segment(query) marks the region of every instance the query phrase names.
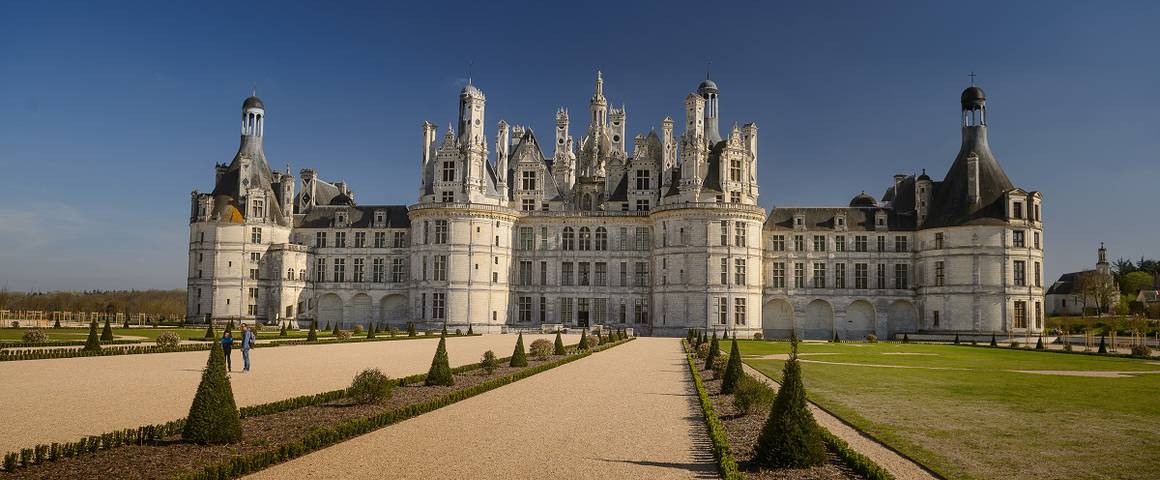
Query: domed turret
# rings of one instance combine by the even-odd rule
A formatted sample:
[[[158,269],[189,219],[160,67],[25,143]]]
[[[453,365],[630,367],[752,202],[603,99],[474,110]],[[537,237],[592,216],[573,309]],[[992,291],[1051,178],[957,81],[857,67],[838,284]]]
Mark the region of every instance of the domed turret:
[[[259,109],[264,109],[264,103],[257,96],[251,95],[244,100],[243,105],[243,110],[254,108]]]
[[[877,200],[872,196],[868,194],[864,191],[853,198],[850,202],[849,207],[877,207]]]
[[[697,92],[703,96],[707,93],[718,93],[719,90],[716,84],[711,79],[706,78],[698,87]]]
[[[985,95],[983,91],[980,87],[972,85],[963,91],[961,95],[961,104],[963,110],[972,110],[981,108],[985,106]]]

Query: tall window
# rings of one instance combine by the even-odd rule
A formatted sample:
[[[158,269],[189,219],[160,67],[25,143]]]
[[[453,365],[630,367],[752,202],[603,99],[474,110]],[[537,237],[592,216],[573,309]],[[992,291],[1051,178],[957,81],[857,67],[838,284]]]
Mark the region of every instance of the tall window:
[[[726,219],[720,222],[720,246],[727,246],[729,237],[729,223]]]
[[[855,252],[867,252],[867,237],[863,235],[855,236]]]
[[[868,265],[864,263],[855,263],[855,289],[868,289]]]
[[[353,277],[352,281],[360,283],[364,281],[365,277],[365,259],[361,258],[354,258],[353,261]]]
[[[548,240],[549,242],[548,229],[545,225],[544,227],[541,227],[540,234],[541,239],[540,246],[540,250],[548,250],[549,247]]]
[[[729,276],[728,274],[729,270],[729,263],[727,257],[722,257],[720,263],[720,283],[723,285],[727,285]]]
[[[908,238],[903,235],[896,235],[895,238],[895,252],[908,252]]]
[[[590,273],[590,263],[586,262],[578,262],[578,277],[580,286],[590,286],[591,282]]]
[[[346,248],[346,232],[335,232],[335,248]]]
[[[404,258],[392,258],[391,273],[391,283],[398,283],[405,282],[407,278],[405,263]]]
[[[728,297],[719,297],[717,310],[718,310],[718,324],[722,325],[726,325],[728,321]]]
[[[785,236],[780,234],[771,236],[771,247],[773,251],[785,251]]]
[[[747,242],[746,238],[747,236],[747,228],[745,223],[739,221],[735,223],[734,242],[735,246],[740,247],[747,247]]]
[[[644,324],[648,322],[648,305],[647,301],[643,301],[640,299],[636,299],[635,304],[634,312],[635,320],[637,324]]]
[[[628,270],[627,263],[622,261],[619,265],[619,286],[623,287],[628,286],[627,275]]]
[[[437,255],[433,257],[434,264],[433,269],[433,281],[447,281],[447,256],[443,255]]]
[[[1042,286],[1041,279],[1041,264],[1038,262],[1034,262],[1034,284],[1037,288]]]
[[[945,266],[944,261],[935,261],[935,286],[943,286],[945,281]]]
[[[562,249],[566,251],[575,250],[575,230],[571,227],[564,227],[562,235]]]
[[[877,238],[877,252],[886,252],[886,240],[885,236],[878,235]]]
[[[650,172],[649,170],[636,170],[636,190],[651,190]]]
[[[908,275],[908,269],[906,264],[895,264],[895,289],[905,289],[909,288]]]
[[[542,285],[548,285],[547,279],[548,269],[548,265],[546,261],[540,261],[539,284]]]
[[[455,181],[455,161],[443,161],[442,177],[442,181],[447,182],[451,182]]]
[[[345,259],[341,258],[334,259],[333,272],[333,282],[346,282],[345,271]]]
[[[374,232],[374,248],[386,248],[386,232]]]
[[[1014,323],[1013,327],[1018,329],[1027,328],[1027,305],[1025,301],[1014,301]]]
[[[1019,219],[1023,218],[1023,202],[1014,202],[1013,209],[1013,217]]]
[[[734,267],[735,285],[747,285],[746,260],[743,258],[736,258],[734,263]]]
[[[587,251],[591,250],[592,243],[591,232],[589,227],[581,227],[579,230],[579,250],[583,251]]]
[[[534,247],[534,236],[532,227],[519,227],[519,241],[518,245],[520,250],[532,250]]]
[[[813,247],[814,251],[821,252],[826,252],[826,240],[824,235],[814,235],[813,238]]]
[[[936,232],[934,240],[935,245],[934,248],[937,249],[944,249],[944,234],[941,232]]]
[[[772,285],[773,288],[785,288],[785,283],[786,267],[784,262],[776,262],[773,264]]]
[[[741,161],[738,159],[732,159],[730,162],[730,180],[736,182],[741,182]]]
[[[599,286],[607,286],[607,262],[596,262],[595,265],[594,285]]]
[[[834,276],[835,277],[834,284],[834,288],[841,289],[846,288],[846,263],[835,263]]]
[[[805,251],[804,240],[804,235],[795,235],[793,239],[794,245],[794,251],[800,252]]]
[[[608,298],[595,298],[593,301],[593,311],[594,323],[598,324],[602,324],[606,323],[608,309],[607,304]]]
[[[1012,233],[1012,241],[1013,247],[1021,248],[1025,247],[1025,232],[1022,230],[1014,230]]]
[[[259,219],[264,219],[265,215],[264,201],[260,199],[256,199],[252,201],[252,209],[254,218]]]
[[[1041,247],[1040,234],[1039,232],[1034,232],[1033,235],[1034,244],[1033,244],[1035,249],[1040,249]]]
[[[315,275],[315,282],[325,282],[326,262],[325,258],[319,258],[316,260]]]
[[[649,204],[650,203],[648,199],[636,199],[636,211],[648,211],[650,207]]]
[[[366,248],[366,232],[360,231],[355,232],[355,243],[354,248]]]
[[[878,264],[876,269],[877,285],[877,289],[886,289],[886,264]]]
[[[573,277],[574,273],[573,268],[574,264],[571,262],[563,262],[561,266],[561,285],[566,286],[571,286],[574,284]]]
[[[521,172],[521,190],[536,190],[536,172],[531,170],[525,170]]]
[[[1019,286],[1025,286],[1026,282],[1025,273],[1026,275],[1025,261],[1021,260],[1015,260],[1013,266],[1014,270],[1013,275],[1014,285]]]
[[[448,243],[448,220],[435,220],[434,231],[434,244],[444,244]]]
[[[651,242],[650,235],[650,231],[648,227],[637,227],[636,232],[636,250],[647,250],[650,246]]]
[[[521,211],[532,211],[536,210],[536,199],[532,198],[522,198],[521,201]]]
[[[798,262],[794,264],[794,288],[805,288],[805,268],[804,263]]]
[[[608,250],[608,235],[607,231],[605,227],[597,227],[595,233],[595,250],[600,251],[604,251]]]
[[[734,320],[736,325],[746,325],[746,298],[735,298],[734,301]]]
[[[531,322],[532,316],[532,298],[527,296],[520,296],[518,302],[518,322],[525,323]]]
[[[634,285],[640,287],[648,285],[649,275],[648,262],[635,262],[634,267]]]
[[[436,292],[432,294],[432,318],[437,319],[445,319],[446,293],[442,292]]]
[[[251,243],[256,244],[260,244],[262,241],[262,231],[261,227],[251,227]]]
[[[835,252],[846,252],[846,237],[843,235],[835,236]]]
[[[568,324],[572,323],[573,299],[571,298],[560,298],[560,315],[559,322],[562,323]]]
[[[393,234],[393,239],[392,248],[403,248],[407,247],[406,232],[402,231],[394,231]]]
[[[813,288],[826,288],[826,264],[821,262],[817,262],[813,264]]]
[[[385,278],[385,267],[383,258],[374,258],[372,261],[372,281],[375,283],[383,283]]]
[[[523,286],[528,286],[532,285],[532,280],[533,276],[532,269],[532,262],[527,260],[520,260],[518,267],[518,276],[519,284]]]
[[[316,232],[315,237],[315,246],[322,248],[327,247],[327,232]]]

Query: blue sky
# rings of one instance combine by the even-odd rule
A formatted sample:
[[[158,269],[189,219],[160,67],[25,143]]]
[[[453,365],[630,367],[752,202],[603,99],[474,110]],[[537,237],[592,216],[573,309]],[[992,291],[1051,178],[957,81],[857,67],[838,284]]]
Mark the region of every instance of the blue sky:
[[[360,203],[408,204],[415,201],[422,121],[445,125],[455,118],[456,96],[469,62],[474,83],[486,92],[488,136],[501,118],[549,135],[557,106],[584,113],[597,69],[603,70],[609,102],[627,105],[629,131],[646,132],[667,115],[680,118],[683,98],[704,76],[708,60],[721,91],[722,126],[753,121],[759,125],[761,201],[762,205],[843,205],[862,189],[880,196],[896,173],[928,172],[941,179],[959,149],[958,97],[973,70],[988,96],[991,147],[1016,186],[1044,192],[1048,278],[1091,265],[1099,242],[1106,241],[1112,257],[1158,256],[1156,207],[1160,144],[1157,128],[1160,2],[703,2],[529,3],[383,2],[115,2],[20,2],[5,5],[0,28],[0,285],[13,289],[177,288],[185,286],[189,191],[212,189],[214,163],[230,161],[237,147],[240,103],[254,84],[267,106],[266,153],[275,169],[315,167],[325,179],[349,181]]]

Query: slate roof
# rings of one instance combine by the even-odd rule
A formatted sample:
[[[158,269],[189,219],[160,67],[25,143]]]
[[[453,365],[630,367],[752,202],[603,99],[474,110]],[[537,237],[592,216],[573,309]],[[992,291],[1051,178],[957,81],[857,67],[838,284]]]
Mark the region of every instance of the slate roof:
[[[1061,295],[1068,295],[1073,294],[1077,279],[1081,274],[1093,272],[1096,270],[1085,270],[1087,271],[1066,273],[1062,274],[1057,281],[1053,283],[1046,293],[1048,295],[1052,295],[1056,294]]]
[[[243,135],[237,153],[215,185],[211,195],[214,197],[214,217],[222,221],[242,222],[247,214],[246,209],[240,203],[242,184],[248,185],[250,189],[257,187],[265,190],[269,201],[266,210],[266,220],[284,225],[283,206],[279,204],[273,187],[272,174],[263,151],[261,138]],[[244,155],[252,160],[249,178],[241,178],[241,159]]]
[[[925,228],[962,225],[985,224],[1003,224],[1006,220],[1005,194],[1015,188],[988,147],[986,126],[963,127],[961,148],[954,162],[942,182],[934,182],[931,210],[924,224]],[[979,203],[973,205],[968,202],[968,174],[967,170],[968,158],[972,153],[978,156]]]
[[[897,212],[888,208],[866,207],[775,207],[768,216],[764,229],[769,230],[794,230],[793,220],[795,215],[800,213],[805,215],[805,227],[810,230],[835,228],[837,214],[844,213],[846,217],[847,231],[875,231],[876,212],[884,210],[887,214],[887,226],[889,231],[910,231],[915,229],[915,215],[911,212]]]
[[[385,228],[410,228],[410,222],[405,205],[366,205],[350,206],[316,205],[308,210],[305,214],[296,219],[296,228],[329,228],[333,226],[336,214],[340,209],[346,211],[349,224],[352,228],[371,228],[376,210],[385,210],[387,224]]]

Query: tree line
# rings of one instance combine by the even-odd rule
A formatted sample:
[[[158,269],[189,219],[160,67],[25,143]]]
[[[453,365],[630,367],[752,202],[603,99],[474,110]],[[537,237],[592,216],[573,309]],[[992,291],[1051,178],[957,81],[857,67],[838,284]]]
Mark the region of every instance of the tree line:
[[[186,289],[166,290],[144,290],[84,291],[14,292],[0,288],[0,310],[14,310],[125,313],[135,314],[142,313],[161,316],[170,319],[184,317],[186,309]]]

